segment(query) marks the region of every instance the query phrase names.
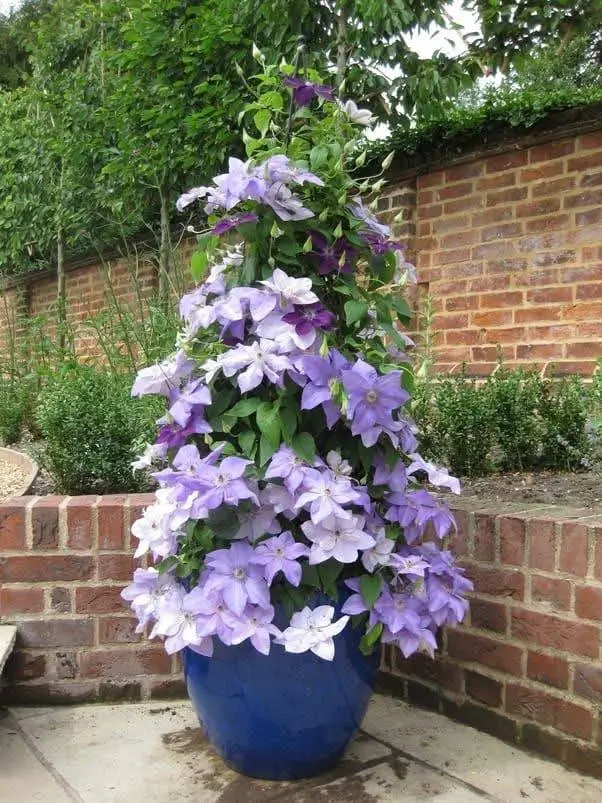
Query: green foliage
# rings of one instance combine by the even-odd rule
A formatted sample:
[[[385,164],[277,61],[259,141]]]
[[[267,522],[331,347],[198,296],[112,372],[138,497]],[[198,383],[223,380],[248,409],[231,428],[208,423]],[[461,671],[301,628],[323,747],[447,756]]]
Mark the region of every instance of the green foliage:
[[[155,421],[161,407],[156,400],[134,400],[130,397],[131,377],[84,365],[67,366],[41,390],[37,411],[37,418],[44,440],[42,459],[55,478],[59,492],[73,494],[139,491],[144,488],[144,479],[132,475],[131,464],[141,439],[151,439],[155,426]]]
[[[28,386],[11,378],[0,378],[0,444],[9,445],[18,441],[21,436],[27,414],[29,401]]]
[[[479,383],[463,374],[455,377],[430,377],[417,382],[413,413],[421,432],[421,451],[432,459],[448,463],[455,473],[478,477],[490,471],[576,470],[590,466],[602,434],[602,381],[597,373],[589,387],[581,377],[543,378],[536,372],[521,370],[511,371],[501,366],[486,381]]]

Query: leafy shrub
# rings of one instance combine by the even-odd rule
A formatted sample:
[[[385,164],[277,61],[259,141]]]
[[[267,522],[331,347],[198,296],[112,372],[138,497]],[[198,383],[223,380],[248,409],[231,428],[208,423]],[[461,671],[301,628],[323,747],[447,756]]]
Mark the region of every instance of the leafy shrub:
[[[581,379],[577,376],[565,377],[558,381],[547,381],[542,387],[542,394],[540,408],[543,424],[542,454],[541,461],[543,466],[568,470],[581,467],[591,451],[587,435],[588,409],[589,402],[588,393]]]
[[[16,380],[10,379],[0,379],[0,442],[4,445],[12,444],[19,440],[21,436],[25,414],[26,396],[24,390]]]
[[[536,466],[541,450],[541,445],[544,434],[539,408],[542,392],[542,381],[537,373],[520,370],[512,371],[501,368],[487,381],[484,390],[486,400],[485,404],[489,409],[495,423],[496,439],[501,452],[501,469],[509,471],[519,471],[530,470]]]
[[[431,420],[427,427],[431,444],[431,455],[441,461],[447,462],[454,473],[461,475],[479,475],[487,472],[489,468],[488,456],[493,444],[495,432],[491,412],[487,404],[487,399],[482,387],[478,386],[475,380],[462,374],[446,378],[434,385],[433,396],[434,409],[430,409]]]
[[[42,459],[55,478],[59,491],[68,494],[128,492],[143,490],[146,480],[132,474],[131,463],[141,439],[152,439],[156,419],[162,408],[161,400],[147,398],[137,401],[130,397],[131,377],[86,365],[71,365],[62,370],[40,393],[37,418],[45,443]]]

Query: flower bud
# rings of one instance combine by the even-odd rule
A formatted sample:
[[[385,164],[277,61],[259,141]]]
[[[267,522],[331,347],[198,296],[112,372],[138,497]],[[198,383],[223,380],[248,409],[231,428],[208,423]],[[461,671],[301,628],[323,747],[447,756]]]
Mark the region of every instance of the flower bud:
[[[276,222],[277,221],[274,221],[271,228],[270,233],[271,237],[275,239],[276,239],[284,234],[283,230],[280,229]]]
[[[356,158],[355,163],[356,167],[361,167],[365,164],[366,160],[367,152],[365,149],[360,155],[360,156]]]
[[[305,253],[311,252],[313,248],[313,242],[311,236],[308,236],[306,240],[303,245],[302,251]]]
[[[337,226],[335,228],[333,232],[333,235],[337,238],[338,238],[342,237],[343,231],[341,222],[339,222]]]
[[[391,166],[393,159],[395,155],[395,151],[391,151],[383,161],[382,164],[382,171],[386,170]]]
[[[255,60],[262,64],[263,64],[265,60],[263,55],[262,53],[256,45],[257,44],[253,43],[252,48],[252,55]]]

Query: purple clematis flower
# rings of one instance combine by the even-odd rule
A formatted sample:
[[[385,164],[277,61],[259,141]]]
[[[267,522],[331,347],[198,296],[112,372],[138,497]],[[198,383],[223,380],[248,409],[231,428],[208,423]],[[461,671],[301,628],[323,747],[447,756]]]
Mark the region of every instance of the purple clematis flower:
[[[331,330],[334,326],[336,317],[332,312],[328,310],[320,303],[302,306],[296,306],[293,312],[288,313],[283,316],[282,320],[294,326],[298,335],[307,335],[314,329]]]
[[[292,449],[282,444],[279,449],[272,457],[265,474],[266,479],[280,478],[284,480],[284,484],[287,490],[293,495],[305,481],[309,468],[303,459],[298,456]]]
[[[250,499],[258,505],[259,501],[256,495],[243,478],[244,471],[251,461],[236,457],[226,457],[217,467],[205,465],[202,475],[196,482],[204,485],[205,489],[198,501],[209,510],[218,509],[222,504],[236,506],[242,499]]]
[[[338,272],[348,274],[352,272],[357,260],[357,249],[344,237],[338,239],[330,246],[327,239],[322,233],[311,230],[312,250],[307,256],[320,275],[326,275],[332,272]]]
[[[303,390],[301,402],[301,409],[313,409],[319,405],[323,408],[325,414],[328,428],[332,428],[339,418],[341,413],[340,408],[332,399],[332,384],[335,380],[340,379],[344,372],[349,368],[349,364],[343,356],[337,350],[332,349],[327,357],[322,357],[315,355],[305,355],[295,362],[295,367],[300,373],[308,378]]]
[[[385,500],[389,506],[385,516],[387,520],[397,522],[404,528],[404,534],[407,543],[412,544],[424,533],[429,522],[433,527],[438,539],[443,539],[456,524],[450,511],[436,500],[428,491],[422,489],[405,494],[401,493],[393,493],[386,496]]]
[[[333,88],[326,85],[321,85],[305,80],[298,76],[288,76],[283,79],[283,84],[293,90],[293,99],[296,105],[301,106],[308,106],[314,98],[320,97],[326,100],[334,101],[334,92]]]
[[[357,559],[359,550],[368,549],[374,546],[376,540],[365,531],[365,519],[361,516],[353,516],[349,518],[342,518],[335,516],[329,516],[317,524],[310,520],[302,524],[302,530],[306,536],[312,543],[309,559],[309,565],[317,564],[332,558],[342,563],[354,563]]]
[[[321,472],[313,470],[308,473],[304,485],[307,489],[296,501],[295,508],[298,510],[304,507],[308,507],[313,524],[319,524],[330,516],[351,519],[352,513],[341,506],[347,504],[356,503],[361,500],[361,496],[353,487],[350,481],[346,478],[336,477],[330,472]]]
[[[211,234],[217,235],[221,235],[234,228],[246,223],[256,222],[259,218],[256,214],[248,212],[229,217],[226,217],[217,222],[210,231]]]
[[[390,227],[380,223],[374,215],[363,204],[361,198],[357,197],[352,204],[348,205],[347,208],[355,217],[362,221],[368,230],[384,238],[388,238],[391,233]]]
[[[172,394],[173,400],[169,410],[169,414],[175,423],[182,427],[186,427],[194,413],[202,419],[204,406],[211,404],[211,394],[203,379],[198,379],[189,382],[182,391],[177,391]],[[201,421],[205,426],[204,432],[209,432],[212,430],[205,421]],[[197,429],[197,433],[203,431],[203,429]]]
[[[393,371],[380,377],[375,368],[359,358],[354,366],[342,374],[342,382],[348,394],[348,415],[359,430],[365,430],[377,423],[390,421],[392,410],[397,409],[409,399],[409,395],[401,386],[401,372]]]
[[[308,219],[314,216],[314,212],[303,206],[301,199],[292,193],[290,189],[282,182],[275,182],[263,193],[260,200],[264,204],[270,207],[281,220],[286,221],[298,221]]]
[[[272,623],[274,616],[274,609],[271,605],[264,608],[252,605],[247,605],[234,627],[231,643],[235,645],[241,643],[248,638],[255,649],[265,655],[269,655],[271,643],[270,636],[281,637],[281,631]]]
[[[286,579],[294,586],[298,587],[301,581],[302,569],[298,559],[309,554],[308,548],[295,540],[288,530],[281,534],[261,542],[256,548],[256,562],[264,566],[265,578],[268,584],[271,585],[276,574],[281,571]]]
[[[239,372],[237,382],[241,392],[245,393],[259,386],[265,377],[272,383],[282,386],[284,372],[292,366],[287,356],[279,354],[279,348],[276,342],[264,339],[259,342],[255,342],[250,345],[238,344],[236,348],[224,353],[218,359],[225,376],[230,377]]]
[[[286,184],[293,182],[301,185],[307,182],[320,186],[324,186],[324,181],[314,174],[301,167],[295,166],[288,157],[282,154],[278,154],[271,157],[256,168],[256,174],[270,182],[282,182]]]
[[[400,243],[388,239],[377,234],[376,232],[369,231],[362,233],[362,238],[366,243],[374,254],[381,255],[391,252],[402,251],[406,248]]]
[[[257,562],[257,556],[255,551],[250,545],[235,541],[228,549],[221,549],[208,553],[205,560],[206,570],[203,587],[206,592],[221,591],[223,599],[227,606],[235,615],[240,616],[249,602],[267,608],[270,602],[268,585],[263,576],[263,572]]]
[[[197,631],[201,636],[207,637],[215,635],[226,645],[231,645],[233,628],[237,623],[237,619],[229,609],[218,591],[208,591],[204,584],[192,589],[187,598],[187,607],[196,615]]]

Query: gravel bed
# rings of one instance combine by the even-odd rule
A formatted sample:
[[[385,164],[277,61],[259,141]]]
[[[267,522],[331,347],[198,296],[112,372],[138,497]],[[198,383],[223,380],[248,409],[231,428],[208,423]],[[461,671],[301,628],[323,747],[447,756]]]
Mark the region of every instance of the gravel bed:
[[[9,461],[0,457],[0,502],[20,493],[28,477],[28,470],[24,467],[16,465]]]

